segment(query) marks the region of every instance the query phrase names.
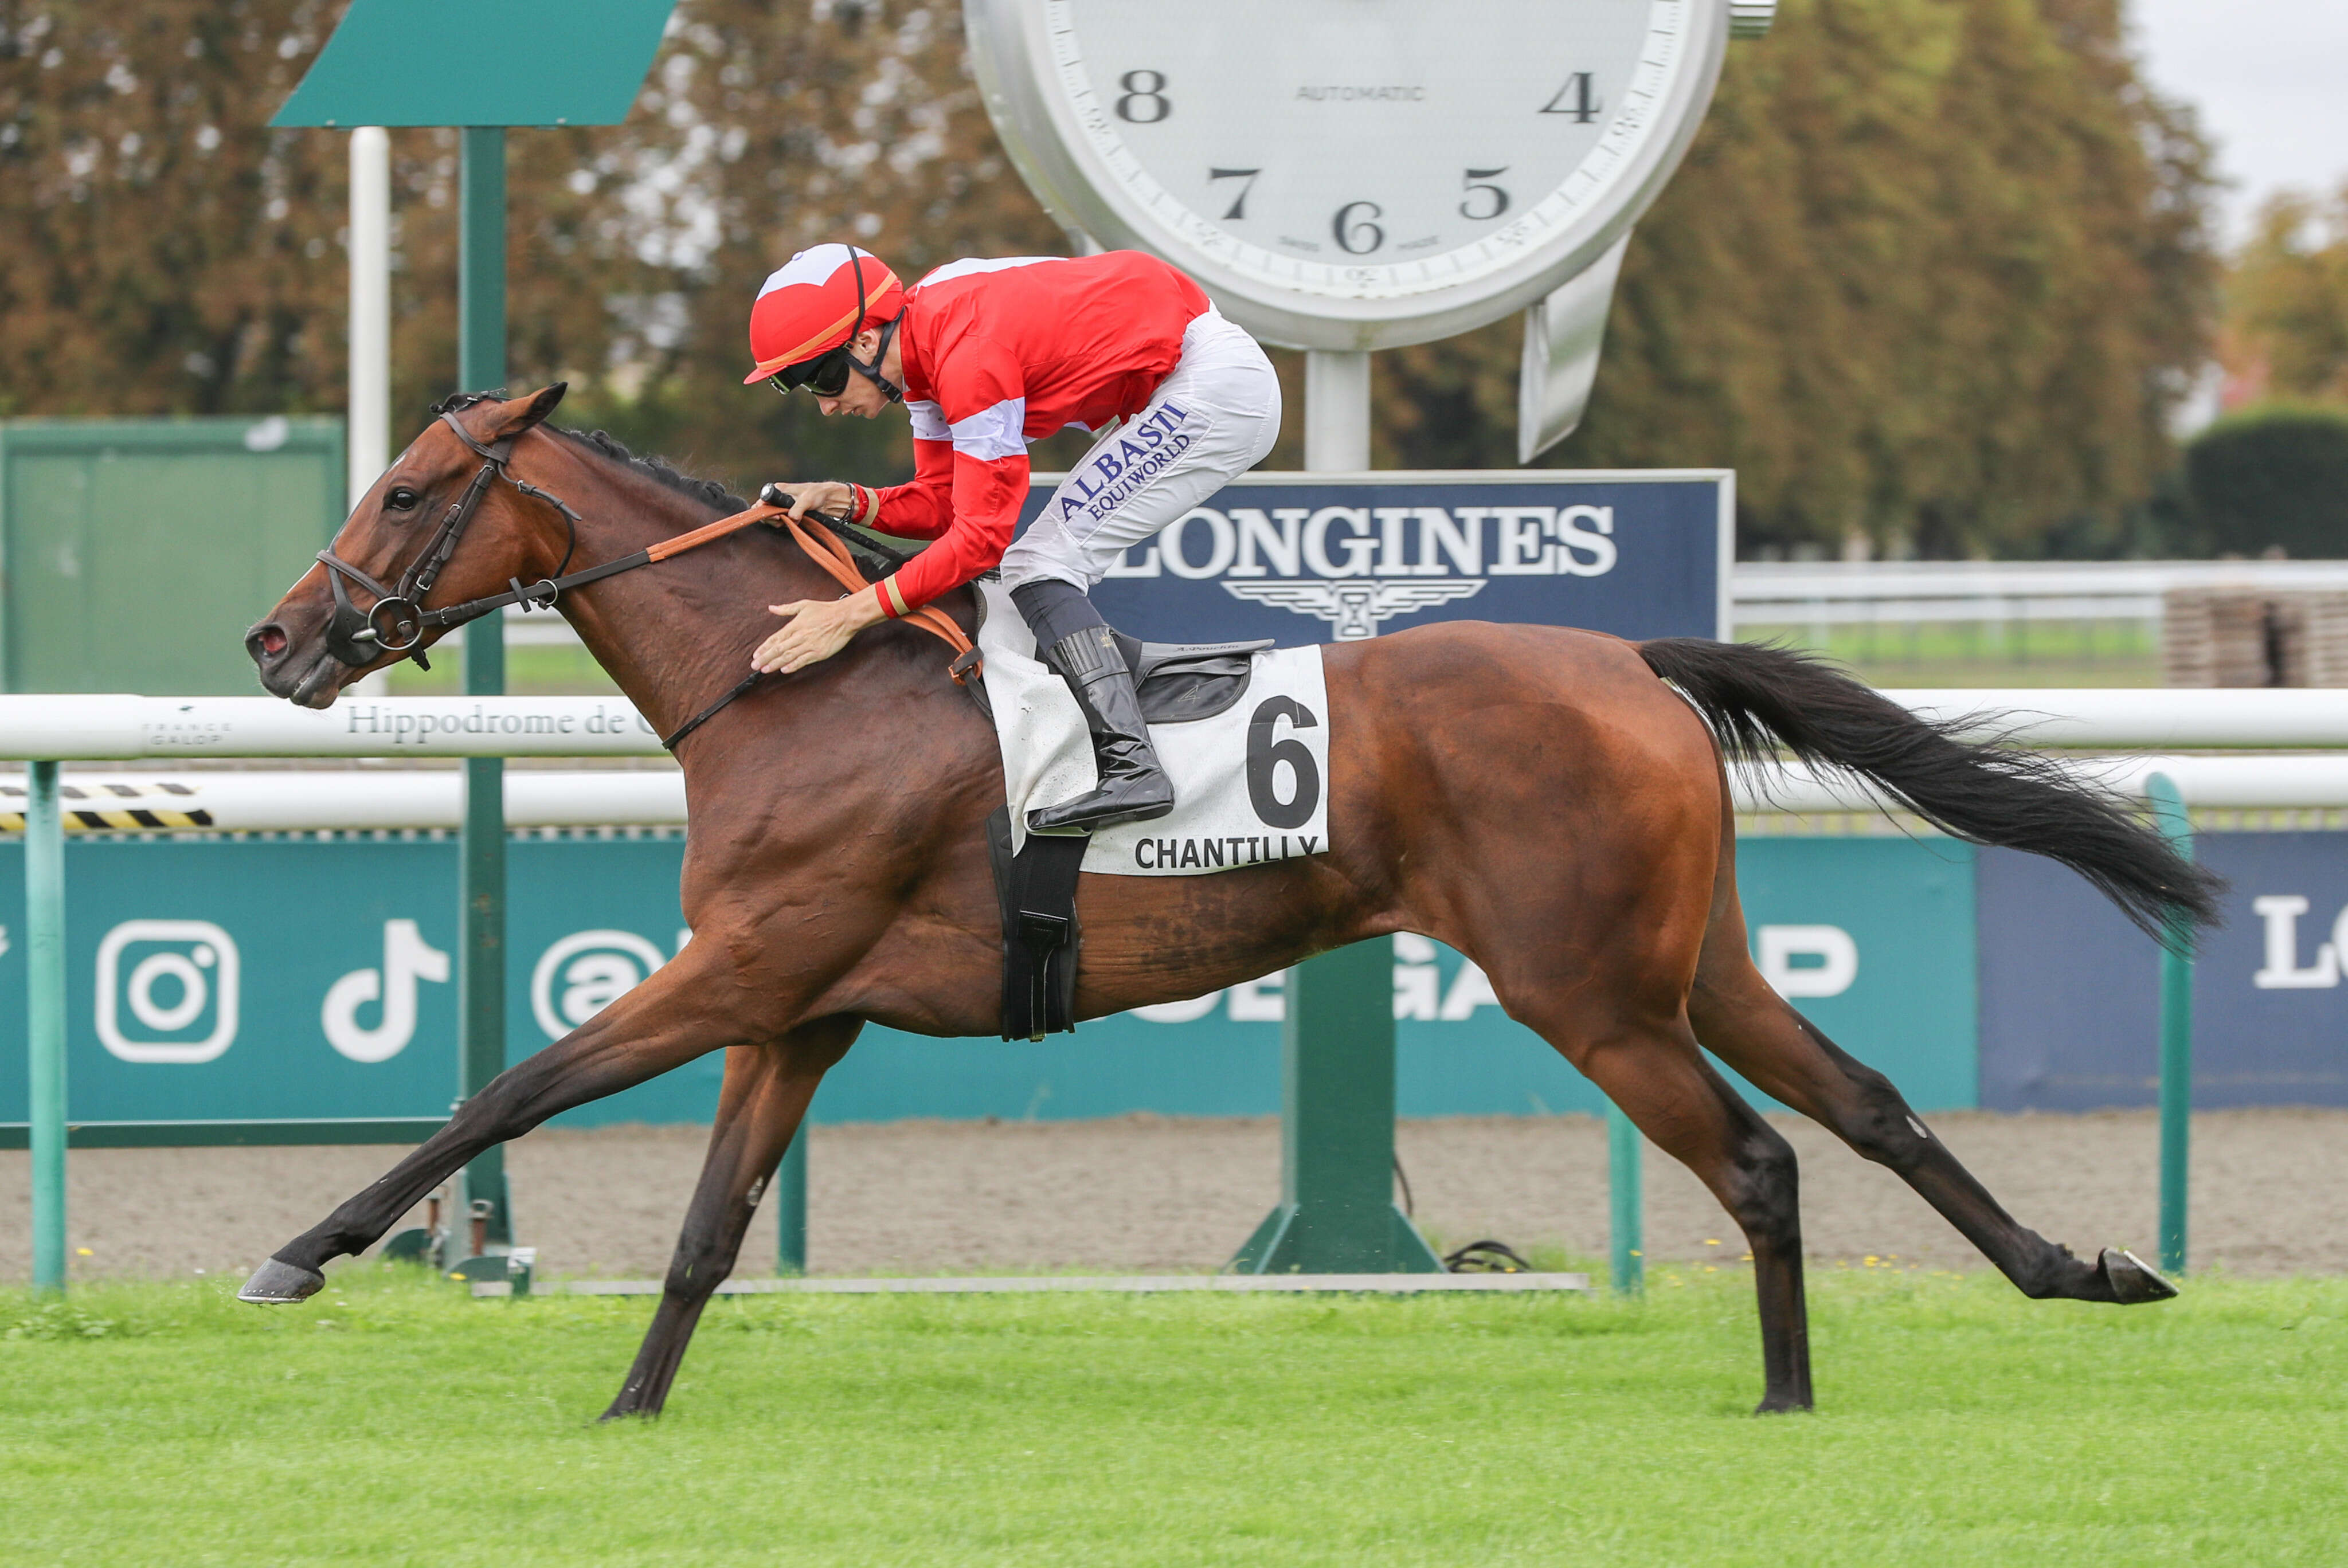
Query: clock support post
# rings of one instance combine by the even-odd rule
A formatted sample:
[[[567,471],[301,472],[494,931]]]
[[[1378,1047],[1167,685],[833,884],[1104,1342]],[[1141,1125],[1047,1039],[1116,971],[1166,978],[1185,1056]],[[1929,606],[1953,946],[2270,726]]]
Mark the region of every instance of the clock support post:
[[[1232,1261],[1240,1273],[1442,1273],[1443,1263],[1394,1202],[1395,1070],[1392,938],[1379,938],[1307,959],[1287,976],[1282,1035],[1282,1199]],[[1362,472],[1370,466],[1370,355],[1365,352],[1312,351],[1307,357],[1304,467],[1313,471]]]

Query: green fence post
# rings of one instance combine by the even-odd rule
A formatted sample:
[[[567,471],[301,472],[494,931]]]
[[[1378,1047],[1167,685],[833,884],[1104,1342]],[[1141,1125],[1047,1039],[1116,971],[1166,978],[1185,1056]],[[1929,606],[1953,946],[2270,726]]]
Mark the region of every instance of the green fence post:
[[[505,1068],[506,844],[501,758],[466,758],[465,813],[460,846],[460,1099],[479,1092]],[[466,127],[460,132],[459,380],[466,390],[500,387],[506,377],[506,207],[505,130],[499,127]],[[501,1147],[491,1147],[467,1165],[457,1220],[464,1225],[470,1204],[487,1198],[492,1206],[487,1231],[489,1245],[510,1247],[515,1235]],[[492,614],[469,622],[463,633],[464,687],[468,696],[499,696],[506,688],[501,618]]]
[[[28,763],[26,821],[26,935],[27,956],[28,1129],[31,1171],[33,1239],[33,1285],[36,1292],[64,1293],[67,1283],[67,978],[63,834],[58,794],[58,764],[53,760]]]
[[[1392,938],[1376,938],[1309,959],[1292,969],[1286,981],[1283,1044],[1282,1199],[1231,1262],[1238,1273],[1442,1273],[1442,1262],[1394,1203],[1395,1100],[1393,953]]]
[[[805,1275],[807,1265],[808,1145],[810,1134],[809,1124],[803,1119],[782,1159],[776,1179],[778,1238],[777,1274],[786,1276]]]
[[[1643,1262],[1642,1164],[1642,1135],[1634,1123],[1619,1107],[1609,1102],[1606,1113],[1609,1151],[1610,1204],[1610,1239],[1612,1289],[1619,1295],[1632,1295],[1643,1291]]]
[[[2160,969],[2159,1113],[2160,1133],[2160,1174],[2158,1235],[2159,1266],[2166,1274],[2183,1274],[2187,1264],[2192,1060],[2192,929],[2184,920],[2172,917],[2165,927]],[[2160,833],[2182,856],[2192,857],[2193,834],[2188,808],[2174,780],[2157,772],[2147,779],[2146,789]]]

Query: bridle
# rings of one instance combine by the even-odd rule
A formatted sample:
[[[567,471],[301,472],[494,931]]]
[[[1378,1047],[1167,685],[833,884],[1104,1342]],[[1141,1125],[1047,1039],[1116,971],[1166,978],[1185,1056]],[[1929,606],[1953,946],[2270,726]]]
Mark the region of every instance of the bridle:
[[[361,668],[386,652],[411,659],[429,670],[421,641],[429,630],[458,626],[514,604],[551,610],[564,591],[671,558],[758,522],[778,522],[850,594],[872,586],[854,563],[850,543],[899,568],[907,560],[839,520],[812,511],[806,516],[829,532],[812,535],[788,508],[761,504],[604,563],[565,575],[576,550],[581,516],[560,497],[513,475],[509,466],[517,436],[483,445],[461,426],[455,415],[491,395],[477,394],[450,399],[433,411],[483,462],[461,497],[448,509],[433,537],[392,588],[325,549],[314,558],[327,568],[335,608],[323,639],[329,654],[346,666]],[[494,479],[559,509],[567,523],[567,548],[555,573],[527,586],[510,578],[509,591],[433,610],[422,606]],[[946,641],[957,655],[947,668],[954,682],[966,687],[981,670],[978,653],[958,624],[932,606],[902,618]],[[767,677],[755,671],[661,741],[668,750]],[[376,602],[363,612],[350,600],[345,579],[376,595]]]
[[[324,639],[329,654],[346,666],[361,668],[386,652],[414,659],[422,669],[430,669],[420,641],[429,630],[458,626],[511,604],[551,610],[562,591],[648,561],[631,558],[567,577],[562,574],[576,552],[579,514],[561,498],[511,474],[509,465],[516,436],[486,445],[475,439],[456,417],[458,411],[486,398],[453,399],[434,410],[458,438],[485,460],[461,497],[448,509],[432,538],[402,574],[395,589],[325,549],[314,558],[327,568],[335,608]],[[507,593],[428,611],[421,606],[457,548],[484,495],[496,478],[503,478],[523,495],[547,502],[561,513],[569,534],[565,553],[554,574],[526,588],[514,578]],[[346,579],[376,595],[376,603],[362,612],[350,599]]]

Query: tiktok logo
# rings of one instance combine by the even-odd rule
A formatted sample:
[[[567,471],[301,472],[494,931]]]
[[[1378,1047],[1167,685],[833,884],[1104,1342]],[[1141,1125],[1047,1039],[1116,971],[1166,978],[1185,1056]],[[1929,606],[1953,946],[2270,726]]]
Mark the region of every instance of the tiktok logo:
[[[343,975],[327,991],[320,1018],[328,1042],[341,1056],[365,1064],[384,1061],[398,1054],[413,1040],[417,1020],[417,981],[447,982],[450,976],[450,956],[427,946],[412,919],[396,919],[384,922],[382,968],[362,968]],[[360,1023],[358,1014],[363,1004],[380,1002],[378,1020],[371,1028]]]

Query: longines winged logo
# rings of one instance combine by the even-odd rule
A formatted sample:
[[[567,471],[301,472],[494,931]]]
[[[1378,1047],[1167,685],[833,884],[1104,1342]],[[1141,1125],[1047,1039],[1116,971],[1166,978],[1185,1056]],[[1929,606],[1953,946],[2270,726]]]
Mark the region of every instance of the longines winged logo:
[[[1314,617],[1334,624],[1335,641],[1375,638],[1381,621],[1475,595],[1485,587],[1485,579],[1456,579],[1391,581],[1379,579],[1223,582],[1226,590],[1236,597]]]

